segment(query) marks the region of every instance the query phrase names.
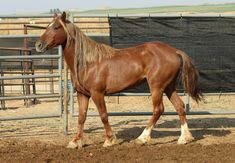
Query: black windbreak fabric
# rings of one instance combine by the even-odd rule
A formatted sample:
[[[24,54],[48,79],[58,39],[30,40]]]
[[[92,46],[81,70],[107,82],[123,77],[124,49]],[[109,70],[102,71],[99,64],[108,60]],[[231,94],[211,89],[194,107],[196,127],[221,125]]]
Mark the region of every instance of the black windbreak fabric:
[[[116,48],[123,48],[132,46],[151,41],[161,41],[184,51],[191,57],[200,74],[199,84],[203,92],[235,92],[235,18],[225,17],[142,17],[138,18],[130,17],[131,18],[123,17],[110,17],[109,20],[111,27],[110,33],[112,46]],[[129,92],[145,93],[149,91],[146,83],[139,87],[126,91]]]

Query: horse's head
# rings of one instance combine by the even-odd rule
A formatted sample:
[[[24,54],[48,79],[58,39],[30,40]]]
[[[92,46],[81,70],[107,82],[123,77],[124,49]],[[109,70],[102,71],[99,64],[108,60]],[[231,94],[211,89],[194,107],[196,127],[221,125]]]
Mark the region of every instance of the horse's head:
[[[38,52],[44,52],[49,49],[51,49],[59,45],[65,45],[66,43],[67,38],[67,34],[65,30],[66,22],[66,13],[64,12],[58,16],[56,13],[51,23],[47,26],[46,30],[42,35],[35,45],[37,53]]]

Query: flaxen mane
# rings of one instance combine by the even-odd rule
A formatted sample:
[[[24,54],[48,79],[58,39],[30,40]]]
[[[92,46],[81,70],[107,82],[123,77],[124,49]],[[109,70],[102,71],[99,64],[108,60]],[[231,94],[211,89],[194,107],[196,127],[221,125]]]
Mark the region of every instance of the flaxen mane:
[[[73,41],[75,44],[75,56],[74,60],[75,72],[77,75],[78,69],[82,68],[86,68],[87,64],[88,63],[93,62],[100,61],[105,58],[109,58],[113,56],[115,52],[115,49],[110,46],[103,44],[98,43],[86,36],[77,26],[73,24],[68,22],[65,27],[64,24],[62,24],[65,29],[65,30],[67,33],[67,42],[66,46],[70,46]]]

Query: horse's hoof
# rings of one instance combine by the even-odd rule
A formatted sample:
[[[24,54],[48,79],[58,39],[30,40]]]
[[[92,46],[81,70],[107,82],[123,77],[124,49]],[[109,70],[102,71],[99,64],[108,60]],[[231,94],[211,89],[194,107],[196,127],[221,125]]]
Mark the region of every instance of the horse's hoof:
[[[70,141],[68,145],[67,144],[67,148],[74,149],[78,148],[82,148],[82,141],[80,140],[76,141],[77,142],[73,141]]]
[[[194,139],[194,138],[191,134],[187,136],[180,136],[180,138],[178,140],[177,144],[187,144],[193,141]]]
[[[149,136],[144,136],[146,137],[140,136],[138,138],[134,140],[134,143],[138,145],[144,145],[149,143],[151,139],[151,137]]]
[[[146,142],[142,140],[137,138],[137,139],[134,140],[134,143],[138,145],[144,145]]]
[[[134,143],[138,145],[144,145],[149,143],[151,139],[150,137],[146,138],[145,139],[143,138],[138,138],[134,140]]]
[[[114,135],[110,138],[105,140],[104,145],[103,143],[103,147],[109,147],[114,145],[117,144],[117,139],[115,135]]]

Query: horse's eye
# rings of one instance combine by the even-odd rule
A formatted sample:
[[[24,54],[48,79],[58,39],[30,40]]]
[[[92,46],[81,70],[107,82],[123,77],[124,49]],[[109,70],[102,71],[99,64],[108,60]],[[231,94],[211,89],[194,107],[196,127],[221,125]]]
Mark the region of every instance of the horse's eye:
[[[61,26],[56,26],[55,25],[54,30],[58,30]]]

